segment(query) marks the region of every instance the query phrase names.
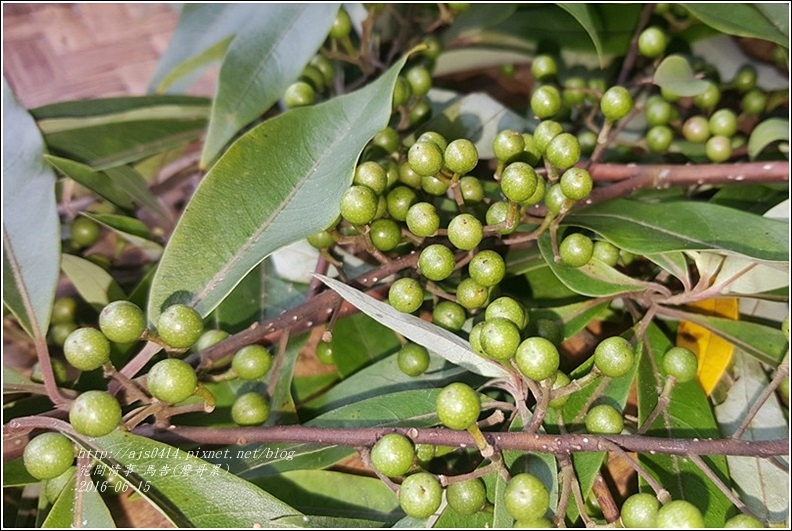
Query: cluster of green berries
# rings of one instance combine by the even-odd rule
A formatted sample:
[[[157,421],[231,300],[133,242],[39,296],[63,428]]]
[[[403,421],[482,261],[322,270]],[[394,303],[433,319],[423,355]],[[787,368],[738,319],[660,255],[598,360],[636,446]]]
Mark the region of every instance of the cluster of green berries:
[[[674,500],[662,505],[655,496],[647,493],[638,493],[627,498],[621,506],[621,524],[626,528],[669,528],[676,529],[705,527],[704,517],[697,506],[687,500]],[[728,519],[723,528],[761,528],[765,526],[754,517],[744,514],[739,514]]]

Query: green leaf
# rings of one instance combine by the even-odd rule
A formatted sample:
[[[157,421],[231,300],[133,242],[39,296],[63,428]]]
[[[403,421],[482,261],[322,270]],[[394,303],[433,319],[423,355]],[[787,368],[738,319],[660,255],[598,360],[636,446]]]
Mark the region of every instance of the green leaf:
[[[764,459],[752,457],[727,456],[728,467],[741,499],[762,520],[779,523],[786,521],[789,511],[789,499],[786,490],[778,487],[789,483],[789,475]],[[724,436],[731,436],[742,423],[751,408],[769,384],[768,378],[759,362],[737,350],[734,359],[734,370],[735,382],[730,389],[725,401],[715,407],[715,413]],[[775,395],[773,393],[760,409],[740,439],[752,441],[782,439],[789,436],[789,425]]]
[[[37,483],[40,481],[29,474],[26,469],[22,457],[8,461],[5,461],[3,465],[3,487],[9,487],[22,486]],[[4,379],[4,384],[6,383]]]
[[[333,329],[333,357],[340,376],[345,377],[398,348],[400,343],[396,335],[385,325],[378,322],[365,314],[355,314],[338,321]]]
[[[336,517],[328,516],[305,515],[301,516],[290,516],[277,519],[275,523],[278,525],[309,528],[324,529],[336,528],[341,529],[368,528],[379,528],[384,526],[382,521],[374,520],[368,520],[357,518]]]
[[[646,255],[646,258],[653,262],[672,275],[681,281],[684,285],[689,287],[690,283],[690,274],[686,257],[683,252],[673,252],[661,253]]]
[[[599,36],[601,25],[598,12],[593,9],[590,5],[583,3],[557,3],[558,6],[566,11],[576,19],[589,35],[597,53],[601,68],[604,68],[604,62],[602,46]]]
[[[134,209],[134,205],[130,197],[120,185],[108,177],[106,173],[93,170],[90,166],[65,158],[48,155],[44,155],[44,159],[60,173],[82,185],[121,208],[130,211]]]
[[[295,109],[265,122],[245,134],[228,150],[203,179],[172,235],[153,280],[147,318],[154,322],[164,306],[179,302],[191,304],[204,316],[213,310],[245,275],[273,251],[323,229],[338,215],[341,196],[351,181],[357,158],[373,135],[383,128],[389,119],[393,86],[406,57],[396,64],[378,80],[358,91],[315,106]],[[233,212],[234,216],[217,216],[217,212]]]
[[[83,215],[103,225],[117,234],[124,240],[141,249],[148,258],[155,262],[160,256],[164,247],[154,241],[147,226],[137,218],[113,214],[93,214],[85,212]]]
[[[65,486],[61,494],[53,505],[42,527],[47,528],[69,528],[74,527],[75,520],[80,522],[80,527],[91,528],[115,528],[116,526],[111,514],[100,494],[94,487],[89,476],[74,474]],[[82,497],[80,517],[75,515],[77,508],[77,489]]]
[[[658,482],[671,493],[672,498],[690,501],[702,511],[706,527],[723,527],[726,514],[733,505],[725,496],[693,462],[680,456],[645,453],[641,453],[638,460]],[[666,415],[661,414],[647,432],[648,436],[693,439],[720,438],[720,433],[708,400],[698,381],[694,379],[690,382],[674,385]],[[649,325],[645,335],[649,348],[639,361],[638,386],[638,410],[639,424],[645,421],[657,404],[659,394],[657,389],[662,389],[665,380],[658,368],[662,363],[663,356],[673,345],[654,323]],[[728,471],[725,458],[720,455],[700,456],[716,474],[729,484]]]
[[[19,103],[3,78],[3,135],[6,140],[3,144],[2,198],[3,218],[3,301],[30,337],[43,340],[49,325],[51,308],[57,286],[60,248],[59,222],[55,198],[55,174],[43,162],[44,144],[33,119]]]
[[[667,90],[672,94],[679,96],[688,97],[695,96],[703,93],[707,89],[708,85],[707,81],[696,76],[687,59],[680,55],[669,55],[662,60],[655,71],[653,82],[660,87]]]
[[[258,6],[262,12],[242,26],[229,46],[220,71],[217,93],[214,99],[208,131],[201,158],[201,167],[208,167],[237,132],[260,116],[278,100],[290,84],[297,80],[304,67],[317,51],[325,39],[338,11],[339,3],[313,4],[269,4]]]
[[[142,120],[157,120],[207,118],[210,102],[206,97],[180,96],[146,96],[103,98],[69,101],[51,104],[30,110],[44,133],[53,133],[90,126],[113,124]]]
[[[684,7],[700,21],[721,32],[733,35],[767,40],[789,49],[788,25],[783,32],[780,20],[785,20],[789,18],[789,7],[783,10],[783,16],[776,20],[772,18],[780,14],[778,9],[761,9],[757,4],[741,3],[681,3]]]
[[[769,118],[756,125],[751,132],[748,143],[748,153],[750,158],[754,159],[769,145],[777,141],[789,141],[789,120],[778,118]]]
[[[89,260],[77,256],[63,253],[62,257],[61,269],[75,287],[82,298],[95,309],[99,311],[111,301],[126,299],[126,295],[117,283],[105,269]]]
[[[307,333],[290,339],[280,364],[277,368],[277,373],[273,371],[268,378],[268,393],[271,397],[270,402],[271,411],[266,423],[267,426],[291,424],[298,423],[296,407],[292,395],[292,382],[294,374],[294,370],[298,357],[308,338]]]
[[[488,377],[507,377],[508,373],[499,365],[491,360],[480,357],[473,352],[468,342],[448,331],[412,315],[399,312],[392,307],[334,279],[318,275],[321,280],[350,303],[372,318],[416,343],[420,344],[451,362],[477,374]]]
[[[184,61],[168,73],[155,88],[156,93],[163,93],[173,88],[178,88],[183,85],[189,85],[193,77],[197,77],[200,71],[214,63],[222,60],[226,53],[234,37],[228,37],[207,48],[202,52]]]
[[[623,199],[617,199],[592,206],[570,214],[564,220],[566,224],[581,226],[594,231],[621,248],[637,254],[652,254],[671,251],[694,250],[717,250],[731,254],[738,254],[760,260],[786,262],[789,258],[789,223],[766,218],[715,204],[695,202],[672,202],[655,204]]]
[[[105,436],[88,440],[79,439],[80,444],[98,453],[94,454],[110,465],[118,462],[122,467],[119,477],[130,484],[136,491],[152,503],[176,525],[182,527],[251,527],[255,525],[266,526],[271,520],[300,513],[250,483],[226,471],[177,448],[123,431],[117,430]],[[126,470],[133,471],[129,476],[125,475]]]

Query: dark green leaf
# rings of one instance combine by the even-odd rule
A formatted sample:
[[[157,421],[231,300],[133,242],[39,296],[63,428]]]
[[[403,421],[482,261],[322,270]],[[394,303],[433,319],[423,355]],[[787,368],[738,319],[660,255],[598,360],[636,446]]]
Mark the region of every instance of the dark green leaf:
[[[776,141],[789,141],[789,120],[777,118],[769,118],[756,125],[751,132],[748,143],[748,153],[751,159],[755,159],[767,146]]]
[[[70,528],[75,527],[75,522],[80,522],[80,527],[91,528],[116,528],[111,514],[99,493],[94,487],[89,476],[74,474],[65,486],[61,494],[53,505],[42,527],[47,528]],[[82,498],[81,507],[81,515],[77,516],[75,512],[78,507],[76,502],[77,490],[81,490],[79,494]]]
[[[271,397],[270,402],[271,413],[266,423],[267,426],[293,424],[298,422],[296,407],[292,395],[292,381],[294,374],[294,369],[300,352],[308,338],[306,333],[301,336],[290,339],[279,366],[274,367],[275,371],[268,375],[268,393]]]
[[[94,170],[89,166],[69,159],[48,155],[44,155],[44,159],[60,173],[80,184],[119,207],[123,209],[131,211],[135,207],[131,199],[118,183],[108,177],[106,173]]]
[[[273,251],[323,229],[338,215],[341,196],[351,180],[357,158],[367,143],[389,120],[394,80],[405,62],[406,56],[379,79],[361,90],[312,107],[295,109],[263,123],[239,139],[213,167],[200,184],[170,239],[153,281],[147,318],[155,322],[164,304],[190,302],[203,316],[212,311],[244,276]],[[218,211],[235,214],[217,217]],[[295,146],[302,146],[298,157]]]
[[[55,200],[55,174],[43,162],[44,144],[33,119],[20,104],[3,78],[3,169],[2,173],[3,243],[3,301],[29,335],[36,339],[43,339],[49,325],[51,308],[57,286],[60,249],[59,223]]]
[[[646,255],[646,258],[653,262],[672,275],[681,281],[685,286],[690,287],[690,275],[687,260],[683,252],[668,252]]]
[[[32,109],[31,113],[45,133],[56,132],[91,126],[140,120],[169,119],[191,119],[208,117],[210,101],[205,97],[180,96],[146,96],[90,99],[91,100],[78,100],[56,103]]]
[[[695,96],[704,92],[707,89],[709,82],[696,76],[689,63],[685,57],[678,55],[669,55],[663,59],[656,69],[654,75],[653,83],[660,87],[667,90],[672,94],[679,96]]]
[[[788,26],[786,32],[782,31],[778,24],[783,24],[770,18],[779,14],[778,10],[765,11],[754,4],[744,3],[682,3],[698,20],[723,33],[745,37],[749,37],[771,41],[788,49],[789,45]],[[789,10],[788,6],[780,20],[785,20],[789,18]]]
[[[590,5],[583,3],[558,3],[557,5],[566,11],[576,19],[589,35],[598,55],[601,68],[604,68],[604,62],[602,46],[599,36],[601,25],[601,21],[599,18],[599,13]]]
[[[365,314],[355,314],[338,321],[333,330],[333,355],[338,372],[342,377],[346,377],[372,362],[381,358],[387,353],[392,352],[400,346],[399,340],[392,330]]]
[[[39,482],[39,480],[30,475],[24,465],[22,458],[18,458],[9,461],[5,461],[3,465],[3,487],[9,487],[22,486]]]
[[[290,84],[297,80],[302,70],[315,53],[325,39],[338,11],[339,3],[315,4],[289,4],[267,4],[258,6],[261,12],[241,26],[229,46],[220,71],[217,93],[214,99],[208,131],[201,158],[201,167],[208,167],[237,132],[260,116],[278,100]]]
[[[743,255],[760,260],[785,262],[789,260],[789,226],[787,222],[762,217],[715,204],[694,202],[673,202],[658,204],[645,203],[626,199],[617,199],[579,210],[567,216],[564,222],[593,230],[621,248],[637,254],[650,254],[673,251],[691,250],[714,250]]]
[[[162,253],[162,246],[154,241],[147,226],[143,222],[136,218],[126,216],[111,214],[94,214],[84,213],[85,217],[92,219],[108,228],[117,234],[123,239],[142,250],[149,259],[156,261]]]
[[[108,272],[100,266],[86,259],[71,254],[62,254],[61,269],[75,287],[82,298],[95,309],[99,311],[111,301],[126,299],[126,294]]]

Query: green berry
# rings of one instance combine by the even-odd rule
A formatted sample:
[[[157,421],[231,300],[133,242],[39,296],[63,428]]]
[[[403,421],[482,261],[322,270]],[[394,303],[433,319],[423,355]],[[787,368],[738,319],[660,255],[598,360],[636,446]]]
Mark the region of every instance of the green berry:
[[[504,278],[506,271],[506,266],[503,257],[498,253],[492,250],[484,250],[476,253],[468,265],[469,275],[481,285],[487,287],[495,286]]]
[[[334,20],[329,32],[330,37],[337,39],[342,39],[350,35],[352,27],[351,19],[347,11],[342,8],[340,8]]]
[[[584,103],[586,95],[585,88],[586,90],[586,81],[581,77],[574,76],[576,77],[571,77],[565,80],[563,84],[562,97],[565,104],[569,106],[579,105]]]
[[[758,76],[756,68],[752,65],[748,64],[741,67],[736,73],[732,82],[732,84],[738,92],[745,93],[755,88],[758,80]]]
[[[704,110],[712,109],[717,105],[720,100],[720,91],[718,87],[715,83],[708,81],[705,91],[693,97],[693,101],[696,106]]]
[[[400,278],[393,283],[389,290],[389,301],[392,307],[401,312],[406,313],[411,313],[417,310],[423,302],[424,294],[423,289],[417,280],[410,278]]]
[[[604,339],[600,342],[595,349],[594,354],[594,364],[605,377],[617,378],[625,375],[632,369],[635,359],[634,349],[628,340],[619,336],[615,336]]]
[[[408,343],[401,348],[397,355],[397,364],[402,372],[409,376],[415,377],[421,375],[428,369],[430,362],[430,356],[428,350],[424,347],[415,343]]]
[[[398,132],[391,127],[386,127],[377,133],[372,140],[372,144],[377,146],[384,150],[387,153],[393,153],[397,152],[400,146],[400,140]]]
[[[401,75],[397,77],[392,98],[392,107],[395,109],[407,103],[412,95],[412,92],[408,81]]]
[[[157,323],[157,332],[161,340],[170,347],[176,349],[186,349],[193,345],[201,335],[203,331],[203,323],[200,314],[192,307],[181,304],[174,304],[167,308],[160,316]]]
[[[540,161],[542,157],[542,153],[537,146],[536,142],[533,135],[529,133],[523,133],[522,135],[525,146],[520,157],[521,160],[533,166],[537,165]]]
[[[457,302],[466,309],[471,310],[483,307],[487,302],[489,294],[488,289],[480,284],[472,278],[466,278],[461,281],[457,287],[456,296]]]
[[[59,297],[54,301],[51,313],[50,324],[61,324],[72,323],[75,321],[77,306],[77,301],[72,297]]]
[[[696,506],[689,502],[684,500],[675,500],[668,503],[659,509],[656,518],[656,526],[659,528],[671,528],[675,529],[692,528],[702,528],[706,526],[701,512]]]
[[[232,421],[241,426],[254,426],[263,424],[269,416],[270,408],[268,400],[263,396],[256,392],[248,392],[238,397],[234,402],[231,408]]]
[[[470,214],[459,214],[452,219],[448,226],[448,237],[452,244],[459,249],[464,250],[471,250],[478,246],[483,237],[483,227],[480,221],[474,216]]]
[[[485,319],[490,320],[501,317],[509,320],[517,326],[521,330],[525,329],[529,321],[529,316],[524,306],[516,300],[508,296],[504,296],[496,299],[489,304],[485,311]]]
[[[385,476],[392,477],[403,476],[412,466],[415,459],[415,448],[412,442],[402,435],[395,433],[389,433],[380,438],[374,445],[371,450],[370,455],[371,462],[375,469]]]
[[[656,58],[662,56],[665,51],[668,41],[666,33],[660,28],[656,26],[651,26],[641,32],[638,39],[638,48],[641,54],[649,58]]]
[[[544,120],[538,124],[533,134],[534,143],[536,148],[540,154],[544,154],[548,145],[553,138],[559,134],[563,133],[563,127],[558,122],[550,120]]]
[[[715,163],[721,163],[730,159],[732,155],[732,150],[731,139],[721,135],[709,138],[706,143],[705,150],[707,156],[709,160]]]
[[[459,303],[452,301],[445,300],[437,303],[434,308],[432,316],[433,323],[446,329],[453,331],[460,331],[467,318],[466,310]]]
[[[464,382],[455,382],[445,386],[438,395],[436,401],[437,414],[440,421],[444,426],[454,430],[465,430],[475,424],[481,411],[480,394]]]
[[[683,124],[682,129],[683,136],[690,142],[697,143],[704,143],[710,136],[709,123],[707,119],[700,115],[689,117]]]
[[[201,335],[191,349],[195,352],[201,352],[228,338],[230,334],[223,330],[215,329],[211,329],[202,333]]]
[[[378,204],[378,197],[376,193],[367,186],[353,185],[344,192],[341,200],[340,207],[341,216],[354,225],[364,225],[372,221],[376,216]]]
[[[456,174],[463,175],[474,169],[478,163],[479,157],[478,152],[475,146],[470,140],[464,139],[457,139],[448,144],[444,153],[444,160],[446,167]]]
[[[731,109],[723,108],[714,112],[709,119],[709,126],[711,134],[715,135],[719,135],[727,137],[732,137],[737,131],[738,126],[736,114]]]
[[[319,70],[322,74],[326,86],[331,86],[335,77],[335,73],[333,65],[329,60],[320,54],[316,54],[311,60],[310,64]]]
[[[572,167],[579,161],[581,153],[580,146],[577,139],[574,135],[567,133],[561,133],[553,138],[547,146],[545,154],[545,159],[552,165],[561,170]]]
[[[500,162],[508,163],[517,159],[523,152],[525,148],[525,143],[523,135],[515,130],[507,129],[498,132],[493,140],[493,150],[496,157]]]
[[[316,92],[320,92],[324,90],[325,86],[325,77],[321,70],[312,64],[307,64],[304,68],[300,75],[299,81],[308,82]]]
[[[307,237],[307,240],[310,245],[317,249],[326,249],[331,247],[335,244],[335,240],[330,232],[326,230],[322,230]]]
[[[425,472],[419,472],[419,473],[408,476],[401,485],[399,489],[399,501],[401,509],[410,517],[421,519],[429,517],[437,511],[442,501],[443,490],[438,480],[430,474]]]
[[[426,94],[432,88],[432,80],[430,72],[423,66],[419,65],[411,68],[406,72],[405,76],[409,84],[414,95],[419,96]]]
[[[409,209],[417,200],[417,194],[411,189],[405,186],[397,186],[388,193],[386,199],[386,205],[389,216],[397,221],[405,221]]]
[[[512,477],[506,487],[504,494],[504,501],[507,512],[516,520],[533,520],[544,517],[549,507],[550,499],[548,491],[544,484],[534,475],[527,473],[521,473]]]
[[[440,224],[440,219],[435,206],[430,203],[425,202],[421,202],[413,205],[408,209],[405,220],[409,230],[415,235],[419,237],[428,237],[434,235],[439,228]]]
[[[381,251],[386,252],[390,251],[396,248],[402,242],[401,228],[396,222],[390,219],[376,219],[370,226],[369,237],[375,248]]]
[[[593,180],[588,170],[581,168],[570,168],[562,174],[560,181],[561,189],[565,196],[574,201],[585,199],[590,193],[593,187]]]
[[[69,334],[63,346],[64,354],[68,362],[76,368],[82,371],[90,371],[100,367],[109,361],[110,353],[110,343],[101,331],[91,328],[78,328]]]
[[[648,125],[652,126],[667,125],[671,120],[673,114],[671,105],[661,97],[657,97],[648,101],[645,108],[646,120]]]
[[[556,374],[555,380],[551,388],[552,391],[562,388],[570,384],[571,380],[568,375],[559,370]],[[551,399],[548,404],[549,407],[559,409],[565,405],[571,396],[572,395],[568,394]]]
[[[74,430],[83,435],[90,437],[100,437],[108,434],[120,424],[122,417],[121,408],[116,398],[104,391],[90,390],[79,395],[74,401],[69,412],[69,420]]]
[[[512,322],[505,318],[494,318],[486,321],[481,329],[479,339],[482,349],[487,357],[500,361],[506,361],[514,357],[520,343],[521,338],[519,328]]]
[[[182,401],[192,396],[195,391],[198,382],[196,373],[193,367],[185,361],[173,358],[169,358],[158,362],[152,367],[147,376],[147,387],[153,397],[167,404],[174,404]]]
[[[440,281],[445,279],[453,273],[456,264],[453,253],[447,246],[440,244],[432,244],[422,250],[419,257],[418,266],[419,272],[428,279],[434,281]]]
[[[428,141],[418,141],[410,147],[408,151],[408,162],[410,166],[418,175],[425,176],[432,176],[438,173],[442,169],[444,162],[443,150],[435,143]]]
[[[755,518],[755,517],[744,514],[739,514],[725,521],[724,528],[763,528],[765,527],[762,522]]]
[[[478,178],[471,176],[464,176],[459,181],[459,187],[463,200],[466,205],[471,205],[478,204],[484,199],[484,190],[480,180]]]
[[[620,253],[619,248],[609,242],[602,240],[598,240],[594,242],[593,257],[601,261],[610,267],[614,267],[618,264]]]
[[[541,202],[544,198],[546,194],[546,187],[545,182],[543,178],[539,178],[537,181],[537,186],[535,192],[529,198],[522,202],[522,205],[529,206],[535,205]],[[516,231],[516,225],[515,228]]]
[[[563,262],[567,265],[573,267],[581,267],[589,262],[593,254],[593,241],[588,237],[580,233],[574,233],[565,237],[559,246],[559,254]]]
[[[619,86],[613,86],[606,91],[603,95],[600,102],[600,107],[606,119],[610,121],[616,121],[622,119],[629,113],[633,106],[633,102],[631,94],[626,88]]]
[[[75,218],[71,228],[71,242],[78,248],[85,248],[94,245],[98,240],[101,233],[101,226],[91,219],[84,217]]]
[[[232,368],[240,378],[247,380],[256,380],[264,376],[269,370],[272,364],[272,357],[268,349],[262,345],[257,344],[253,344],[242,347],[235,353],[232,362]]]
[[[505,167],[501,175],[501,190],[508,199],[515,202],[521,202],[527,200],[535,193],[539,177],[533,167],[523,162],[514,162]]]
[[[546,190],[544,198],[545,204],[548,210],[552,213],[557,214],[568,211],[574,203],[574,201],[566,196],[563,192],[560,183],[555,183]]]
[[[378,163],[371,161],[367,161],[358,165],[355,170],[353,180],[353,184],[367,186],[378,195],[383,193],[387,186],[387,175],[385,169]]]
[[[433,176],[423,176],[421,179],[421,189],[428,194],[435,196],[441,196],[445,195],[450,185],[445,181]]]
[[[741,107],[744,113],[748,115],[759,115],[763,113],[767,105],[767,95],[759,89],[753,89],[746,92],[741,101]]]
[[[283,101],[284,104],[288,109],[306,106],[313,104],[316,98],[315,90],[311,84],[303,81],[297,81],[288,86],[284,92]]]
[[[119,300],[110,303],[103,308],[99,316],[99,326],[103,334],[111,341],[119,343],[129,343],[138,340],[145,329],[146,325],[145,315],[139,306],[129,301]]]
[[[424,38],[422,42],[427,48],[422,52],[424,56],[433,61],[437,59],[443,50],[443,46],[441,41],[437,37],[433,35],[429,35]]]
[[[557,65],[555,59],[549,55],[543,54],[535,57],[531,64],[531,74],[535,79],[543,81],[552,80],[557,74]]]
[[[656,497],[647,493],[639,493],[632,495],[625,500],[621,509],[621,520],[625,528],[652,528],[656,527],[656,519],[660,504]]]
[[[666,374],[675,378],[678,383],[685,383],[691,381],[696,377],[698,369],[698,360],[695,354],[690,350],[684,347],[674,347],[665,353],[663,360],[663,368]]]
[[[472,350],[477,354],[482,357],[486,358],[487,356],[481,344],[480,338],[481,336],[481,332],[486,322],[482,321],[473,326],[469,334],[469,342]]]
[[[75,456],[72,441],[60,433],[48,432],[36,436],[26,445],[23,454],[23,463],[28,473],[37,479],[42,480],[54,479],[62,474],[71,467]]]
[[[316,347],[316,355],[318,360],[322,363],[326,365],[332,365],[335,363],[333,350],[333,346],[332,342],[321,340],[323,341],[319,341]]]
[[[508,202],[502,201],[496,201],[491,204],[487,211],[485,216],[487,225],[495,225],[505,223],[508,218],[510,210],[510,206]],[[511,228],[501,228],[498,232],[502,235],[513,233],[517,228],[517,222]]]
[[[556,87],[549,85],[544,85],[534,90],[530,100],[530,106],[534,115],[543,120],[554,116],[561,110],[562,102],[560,93]]]
[[[624,422],[622,414],[612,406],[607,404],[601,404],[591,408],[586,415],[585,421],[585,425],[588,432],[594,434],[620,434],[624,428]]]
[[[653,127],[646,132],[646,140],[647,146],[652,153],[666,153],[671,145],[673,138],[673,133],[670,128],[664,125],[659,125]]]
[[[537,381],[542,381],[556,374],[560,363],[560,355],[555,345],[547,339],[540,337],[531,337],[523,341],[519,346],[516,352],[515,359],[518,368],[523,375],[532,380]]]
[[[486,495],[486,488],[484,483],[479,477],[467,480],[453,483],[448,486],[446,490],[446,499],[449,506],[456,512],[463,515],[470,516],[475,514],[483,507],[487,500]]]
[[[435,131],[430,130],[422,133],[416,140],[416,142],[432,142],[436,144],[443,153],[448,146],[448,142],[446,138],[441,134]]]

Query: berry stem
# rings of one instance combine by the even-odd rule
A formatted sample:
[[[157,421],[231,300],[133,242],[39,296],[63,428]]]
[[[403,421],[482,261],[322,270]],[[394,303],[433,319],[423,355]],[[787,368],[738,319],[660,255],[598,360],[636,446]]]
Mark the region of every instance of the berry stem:
[[[618,455],[630,465],[647,483],[655,492],[659,501],[664,504],[671,501],[671,495],[644,467],[627,452],[618,445],[609,442],[605,444],[607,450]]]

